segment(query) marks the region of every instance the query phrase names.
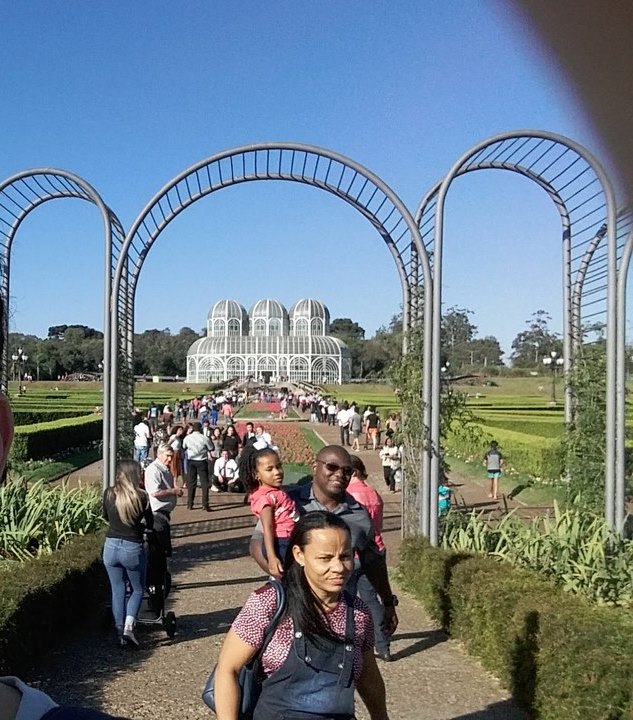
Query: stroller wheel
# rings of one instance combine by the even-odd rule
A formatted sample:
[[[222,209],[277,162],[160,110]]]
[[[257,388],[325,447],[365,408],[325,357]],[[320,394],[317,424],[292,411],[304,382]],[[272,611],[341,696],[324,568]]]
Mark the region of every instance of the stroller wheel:
[[[175,613],[171,611],[166,614],[163,620],[163,626],[165,631],[169,638],[173,638],[176,634],[177,624]]]

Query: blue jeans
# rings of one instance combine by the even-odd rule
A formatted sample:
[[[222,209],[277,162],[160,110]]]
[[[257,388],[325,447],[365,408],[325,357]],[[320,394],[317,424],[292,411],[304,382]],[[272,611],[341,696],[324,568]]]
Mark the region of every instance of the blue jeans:
[[[378,652],[385,652],[389,650],[390,646],[390,638],[384,632],[381,627],[384,620],[384,607],[381,603],[373,586],[365,574],[360,574],[357,583],[357,593],[369,608],[374,623],[375,643],[375,647]]]
[[[148,447],[140,448],[134,447],[134,460],[140,464],[147,459],[148,455]]]
[[[103,560],[110,582],[112,593],[112,611],[116,627],[120,634],[123,630],[126,617],[132,617],[136,620],[139,613],[143,595],[146,561],[143,543],[113,538],[106,538],[103,553]],[[132,591],[126,602],[126,580],[129,581]]]

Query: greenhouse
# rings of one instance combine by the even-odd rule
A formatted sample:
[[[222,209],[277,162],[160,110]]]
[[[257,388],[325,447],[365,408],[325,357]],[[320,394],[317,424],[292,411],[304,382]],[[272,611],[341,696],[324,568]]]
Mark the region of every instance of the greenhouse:
[[[251,379],[268,383],[285,381],[336,384],[347,382],[351,376],[351,357],[347,345],[337,338],[328,336],[330,315],[326,306],[316,299],[300,299],[289,311],[277,300],[265,299],[255,302],[249,314],[239,302],[224,299],[215,303],[207,316],[207,335],[193,343],[187,354],[187,383],[206,383]]]

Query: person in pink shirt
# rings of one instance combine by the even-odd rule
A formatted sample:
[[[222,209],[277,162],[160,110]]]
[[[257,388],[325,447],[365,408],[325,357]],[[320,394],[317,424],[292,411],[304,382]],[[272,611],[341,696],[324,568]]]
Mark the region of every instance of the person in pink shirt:
[[[364,463],[360,457],[351,454],[350,458],[353,472],[347,491],[358,502],[366,508],[374,525],[376,544],[382,553],[387,553],[382,536],[383,522],[383,500],[377,490],[366,482],[368,475]],[[357,593],[369,608],[373,619],[375,631],[375,656],[387,662],[392,660],[390,649],[390,637],[382,628],[384,617],[384,607],[381,603],[374,588],[365,575],[361,574],[358,578]]]
[[[299,515],[295,503],[282,488],[284,475],[281,461],[278,454],[270,448],[262,448],[251,456],[249,477],[245,479],[246,490],[250,492],[250,506],[253,513],[261,522],[264,538],[264,553],[267,560],[270,575],[279,579],[283,572],[283,563],[289,544],[289,539]]]
[[[381,534],[383,525],[383,511],[384,503],[382,497],[375,488],[366,482],[367,474],[364,463],[359,456],[351,455],[351,464],[354,470],[351,479],[347,488],[347,492],[362,505],[366,508],[374,525],[376,544],[378,548],[381,552],[385,552],[385,545]]]

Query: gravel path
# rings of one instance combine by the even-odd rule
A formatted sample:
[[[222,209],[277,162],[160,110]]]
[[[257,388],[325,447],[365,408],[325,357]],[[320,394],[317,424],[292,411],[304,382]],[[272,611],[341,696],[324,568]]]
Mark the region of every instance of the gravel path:
[[[116,649],[111,636],[99,628],[100,609],[95,608],[95,616],[85,626],[70,630],[65,645],[38,660],[30,680],[60,701],[87,705],[138,720],[154,720],[158,717],[191,718],[213,717],[200,700],[200,691],[217,657],[224,634],[249,593],[264,580],[248,553],[248,542],[253,521],[240,496],[213,495],[214,512],[210,514],[197,510],[189,512],[180,505],[174,515],[175,554],[171,565],[175,584],[168,603],[178,616],[178,634],[170,641],[161,628],[141,627],[138,634],[143,647],[137,652]],[[401,601],[399,608],[400,625],[391,645],[395,662],[380,664],[387,688],[391,720],[518,720],[524,718],[495,680],[461,650],[460,645],[437,630],[416,601],[399,590]],[[399,497],[386,493],[385,537],[391,561],[396,560],[399,541]],[[361,453],[370,471],[370,479],[382,492],[382,480],[377,455],[369,451]],[[327,442],[337,441],[335,429],[317,428]],[[360,699],[357,706],[359,720],[368,720]]]

